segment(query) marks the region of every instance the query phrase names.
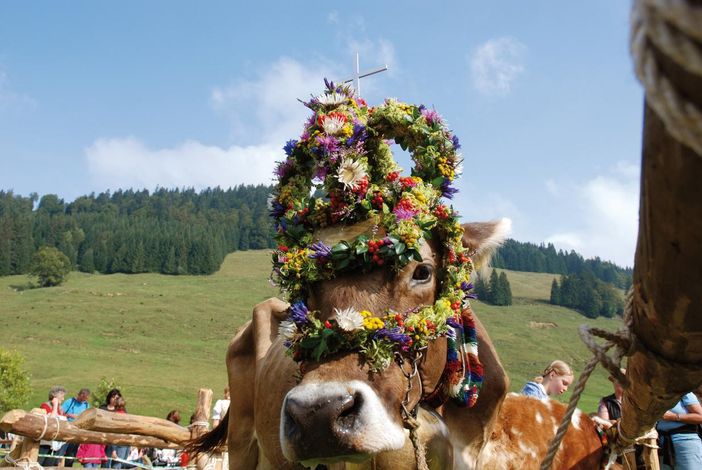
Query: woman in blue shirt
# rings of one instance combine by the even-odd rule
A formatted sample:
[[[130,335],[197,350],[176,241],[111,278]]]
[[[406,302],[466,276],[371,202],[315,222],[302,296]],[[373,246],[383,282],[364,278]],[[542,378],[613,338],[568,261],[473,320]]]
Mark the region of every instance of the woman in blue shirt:
[[[534,397],[543,401],[547,401],[550,396],[562,394],[566,391],[573,380],[573,373],[569,365],[564,362],[559,360],[555,360],[545,369],[541,376],[536,377],[533,381],[527,382],[523,388],[521,394]]]
[[[694,393],[690,392],[683,396],[679,402],[671,409],[666,411],[656,427],[663,441],[662,446],[666,450],[666,441],[672,444],[674,460],[666,463],[672,465],[667,467],[677,470],[697,470],[702,469],[702,442],[698,433],[699,426],[702,422],[702,407]],[[661,467],[666,468],[667,464]]]

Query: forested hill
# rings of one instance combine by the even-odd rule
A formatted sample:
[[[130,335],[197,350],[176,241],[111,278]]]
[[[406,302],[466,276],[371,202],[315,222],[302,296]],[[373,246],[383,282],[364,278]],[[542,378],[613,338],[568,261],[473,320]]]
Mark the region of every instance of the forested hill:
[[[509,238],[497,251],[491,263],[494,267],[518,271],[550,273],[569,275],[591,274],[596,278],[604,282],[609,283],[626,290],[631,286],[633,270],[629,268],[622,268],[609,261],[602,261],[599,257],[587,259],[573,251],[567,252],[556,250],[553,244],[539,244],[519,242]]]
[[[273,246],[273,232],[266,205],[271,186],[240,186],[225,190],[217,188],[197,192],[191,189],[158,189],[154,192],[126,190],[81,196],[69,204],[54,195],[22,197],[10,191],[0,191],[0,275],[27,273],[32,256],[40,246],[54,246],[67,255],[74,269],[90,272],[113,273],[155,272],[169,274],[210,274],[218,269],[227,253],[240,250],[269,248]],[[575,252],[556,251],[552,244],[540,245],[509,240],[498,251],[493,263],[495,267],[519,271],[540,272],[569,275],[591,272],[597,279],[627,289],[631,282],[632,269],[625,269],[597,258],[587,260]]]
[[[168,274],[209,274],[218,270],[226,254],[237,250],[260,249],[273,246],[272,229],[266,206],[267,197],[271,190],[269,186],[240,186],[226,190],[215,188],[197,192],[191,189],[158,189],[154,192],[125,190],[82,196],[69,204],[51,194],[39,198],[36,194],[26,197],[15,195],[11,192],[0,191],[0,275],[27,273],[33,253],[41,246],[54,246],[68,256],[74,268],[88,272],[115,273],[158,272]]]

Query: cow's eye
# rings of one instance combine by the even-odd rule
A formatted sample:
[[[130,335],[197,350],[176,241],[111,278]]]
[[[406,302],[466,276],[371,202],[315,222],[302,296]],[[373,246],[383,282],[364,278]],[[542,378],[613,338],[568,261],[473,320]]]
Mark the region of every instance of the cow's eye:
[[[430,281],[432,277],[433,271],[433,267],[428,264],[419,264],[415,269],[412,277],[413,281],[420,283],[424,283]]]

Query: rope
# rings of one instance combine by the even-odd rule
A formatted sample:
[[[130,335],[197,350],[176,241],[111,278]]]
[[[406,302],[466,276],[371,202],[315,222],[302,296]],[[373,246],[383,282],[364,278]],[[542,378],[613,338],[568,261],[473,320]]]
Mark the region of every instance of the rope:
[[[208,421],[194,421],[187,427],[194,427],[199,426],[208,427],[209,425]]]
[[[43,468],[37,461],[32,461],[25,457],[17,459],[13,459],[8,453],[4,458],[6,462],[16,467],[20,467],[26,470],[36,469],[37,470],[43,470]]]
[[[411,370],[407,373],[403,366],[405,361],[400,354],[396,354],[396,360],[400,369],[407,379],[408,383],[404,399],[401,404],[401,413],[403,417],[403,423],[409,430],[410,439],[413,445],[417,470],[429,470],[426,459],[426,448],[419,438],[417,431],[420,425],[416,418],[419,405],[419,400],[411,411],[407,409],[413,385],[412,381],[418,373],[418,369],[417,364],[421,359],[423,355],[420,350],[412,361]]]
[[[55,441],[56,441],[59,434],[60,428],[60,424],[58,416],[54,416],[54,417],[56,424],[56,430],[54,435],[52,439],[50,440]]]
[[[39,441],[43,438],[47,430],[48,426],[48,417],[46,414],[42,415],[42,416],[44,420],[44,426],[42,431],[40,435],[36,440]]]
[[[628,387],[629,381],[621,372],[619,365],[623,357],[633,352],[635,342],[631,328],[633,323],[633,287],[627,295],[624,317],[624,327],[615,333],[597,328],[590,328],[585,325],[580,327],[579,332],[582,340],[594,355],[588,362],[579,377],[572,394],[567,408],[556,434],[549,444],[548,451],[540,466],[541,470],[550,470],[556,454],[571,422],[571,418],[587,382],[599,362],[621,383],[624,388]],[[608,340],[601,346],[596,343],[594,336],[600,337]],[[613,346],[616,346],[612,359],[606,354]]]
[[[636,74],[644,86],[646,93],[647,101],[663,121],[667,130],[675,139],[691,148],[696,153],[702,157],[702,111],[685,97],[663,73],[650,43],[688,72],[702,78],[702,47],[695,41],[702,42],[702,8],[693,6],[691,0],[634,0],[631,18],[632,25],[630,47],[634,62]]]

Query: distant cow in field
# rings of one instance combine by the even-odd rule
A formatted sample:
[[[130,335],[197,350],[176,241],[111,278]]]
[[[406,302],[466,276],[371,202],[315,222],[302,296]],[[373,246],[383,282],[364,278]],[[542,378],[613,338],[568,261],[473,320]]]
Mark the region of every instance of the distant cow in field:
[[[403,404],[409,409],[422,402],[439,385],[447,359],[445,337],[432,342],[418,366],[418,373],[409,380],[399,364],[393,363],[380,374],[372,374],[355,352],[332,356],[318,363],[304,362],[300,365],[290,359],[278,334],[278,325],[286,318],[287,304],[274,298],[255,306],[251,321],[242,327],[230,344],[227,355],[227,365],[232,396],[228,415],[219,426],[196,445],[197,450],[207,450],[228,441],[230,469],[290,469],[321,464],[331,468],[415,469],[416,463],[401,411]],[[480,469],[537,469],[566,409],[562,404],[507,394],[508,379],[487,333],[478,320],[479,355],[485,371],[484,385],[475,407],[462,408],[450,401],[432,411],[425,403],[419,414],[419,436],[427,448],[429,468]],[[377,311],[392,307],[400,311],[433,302],[437,294],[441,257],[431,243],[423,243],[421,253],[423,262],[412,261],[396,274],[378,268],[367,274],[347,274],[318,285],[309,301],[310,308],[320,311],[322,321],[333,317],[334,308],[352,307]],[[554,463],[553,469],[599,469],[603,451],[593,421],[577,411]],[[469,246],[478,258],[500,243],[506,232],[505,221],[465,225],[464,245]]]

